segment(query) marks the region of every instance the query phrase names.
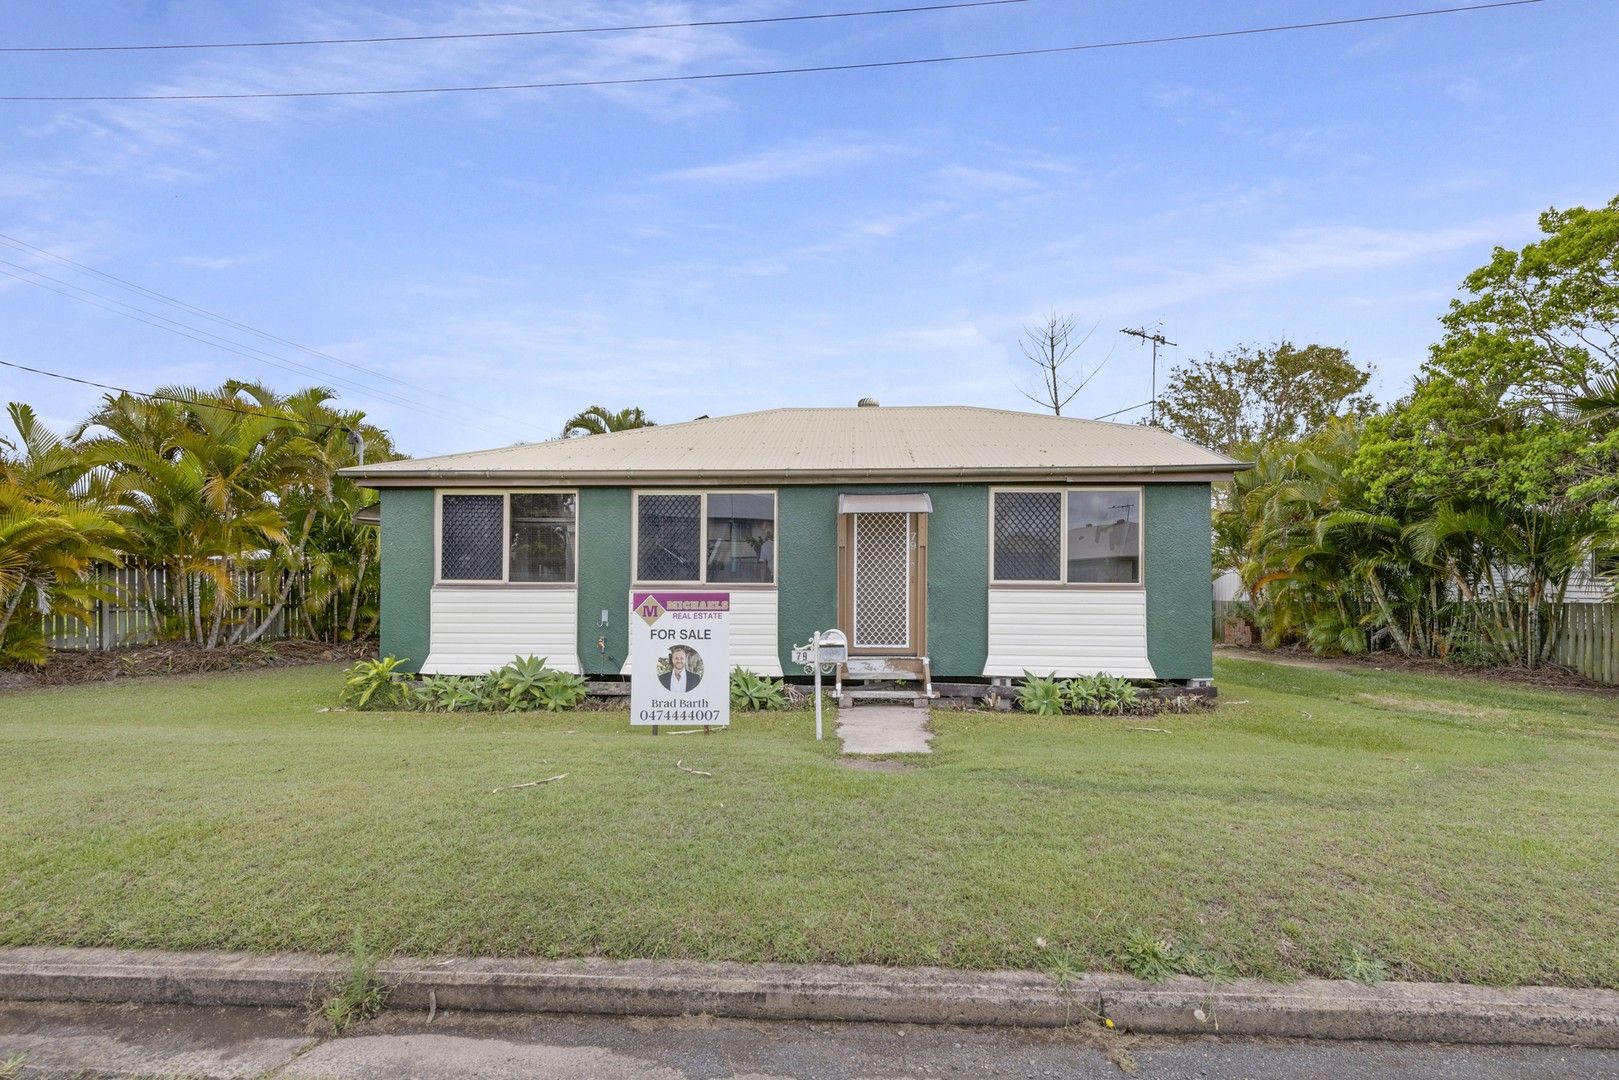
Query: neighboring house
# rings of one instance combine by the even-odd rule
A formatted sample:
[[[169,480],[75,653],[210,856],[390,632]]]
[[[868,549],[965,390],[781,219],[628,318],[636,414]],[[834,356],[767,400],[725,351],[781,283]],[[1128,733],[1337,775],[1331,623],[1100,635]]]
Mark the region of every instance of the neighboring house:
[[[544,656],[553,667],[599,676],[625,675],[630,590],[650,586],[726,589],[732,593],[732,662],[764,674],[797,674],[790,651],[816,631],[837,626],[849,637],[851,678],[912,674],[954,681],[1101,671],[1132,678],[1200,682],[1212,677],[1210,487],[1244,466],[1155,428],[970,407],[880,407],[864,401],[859,408],[779,409],[592,436],[346,469],[343,473],[381,491],[382,649],[429,673],[483,673],[522,653]]]

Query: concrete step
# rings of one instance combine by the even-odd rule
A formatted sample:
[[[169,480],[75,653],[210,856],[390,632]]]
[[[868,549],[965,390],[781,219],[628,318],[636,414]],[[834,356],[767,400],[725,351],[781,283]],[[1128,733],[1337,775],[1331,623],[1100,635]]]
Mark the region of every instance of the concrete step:
[[[839,701],[839,708],[853,708],[864,702],[876,704],[894,704],[907,702],[919,708],[927,708],[931,700],[924,694],[915,691],[899,690],[852,690],[845,686],[844,692]]]

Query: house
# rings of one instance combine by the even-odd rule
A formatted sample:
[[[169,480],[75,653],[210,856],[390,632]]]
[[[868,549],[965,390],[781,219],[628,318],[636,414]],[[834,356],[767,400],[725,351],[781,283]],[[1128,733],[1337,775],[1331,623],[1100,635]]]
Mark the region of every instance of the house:
[[[382,650],[427,673],[469,674],[489,671],[518,654],[543,656],[554,667],[595,676],[624,675],[631,587],[682,585],[730,591],[732,663],[763,673],[798,675],[790,651],[816,631],[836,626],[848,636],[850,678],[889,676],[975,681],[1054,672],[1202,683],[1212,677],[1210,487],[1243,465],[1155,428],[973,407],[881,407],[868,399],[855,408],[789,408],[343,470],[381,493]]]

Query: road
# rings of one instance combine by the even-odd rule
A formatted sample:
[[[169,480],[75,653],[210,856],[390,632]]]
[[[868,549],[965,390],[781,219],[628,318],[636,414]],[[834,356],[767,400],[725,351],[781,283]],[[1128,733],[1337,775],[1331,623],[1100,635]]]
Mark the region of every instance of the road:
[[[1087,1028],[1058,1031],[677,1019],[439,1014],[430,1024],[424,1015],[385,1014],[339,1038],[313,1034],[303,1014],[286,1010],[189,1007],[0,1004],[0,1078],[45,1076],[327,1078],[523,1078],[527,1080],[694,1080],[795,1078],[837,1080],[924,1077],[1093,1078],[1159,1080],[1235,1078],[1364,1077],[1439,1080],[1533,1076],[1538,1079],[1619,1077],[1619,1050],[1195,1038],[1139,1038]]]

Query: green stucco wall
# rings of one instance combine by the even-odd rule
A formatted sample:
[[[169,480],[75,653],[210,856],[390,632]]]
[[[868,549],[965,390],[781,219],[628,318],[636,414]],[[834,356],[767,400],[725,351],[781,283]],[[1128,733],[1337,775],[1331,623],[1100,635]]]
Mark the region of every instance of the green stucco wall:
[[[380,573],[381,585],[380,654],[406,658],[408,670],[417,671],[429,655],[430,595],[434,576],[433,557],[434,498],[432,489],[388,488],[381,491]]]
[[[928,530],[928,652],[934,677],[980,677],[987,655],[988,594],[988,488],[982,485],[854,485],[781,487],[778,512],[779,653],[784,672],[798,673],[791,663],[791,646],[807,641],[812,632],[836,625],[837,494],[841,493],[925,492],[932,497],[933,509]]]
[[[783,670],[793,674],[791,647],[836,622],[837,496],[840,492],[927,492],[935,506],[929,522],[928,649],[935,677],[981,677],[987,654],[989,489],[983,485],[889,485],[785,486],[779,489],[778,525],[779,609],[778,648]],[[1209,484],[1147,484],[1145,505],[1148,645],[1151,662],[1161,679],[1191,679],[1212,677]],[[628,653],[627,598],[631,583],[631,491],[625,488],[584,488],[579,492],[578,639],[582,671],[592,675],[618,674]],[[382,653],[408,658],[413,671],[428,657],[433,564],[433,492],[428,489],[389,488],[382,491]],[[602,610],[610,612],[606,630],[598,626]],[[606,637],[606,656],[595,646],[598,637]]]
[[[580,491],[578,529],[578,650],[583,673],[590,675],[619,674],[627,655],[629,590],[631,586],[631,490],[623,488],[584,488]],[[603,609],[609,613],[607,628],[599,626]],[[597,640],[605,637],[606,655],[597,647]]]
[[[1146,484],[1145,531],[1146,592],[1149,659],[1160,678],[1174,680],[1212,678],[1212,539],[1210,521],[1211,489],[1208,483]]]

